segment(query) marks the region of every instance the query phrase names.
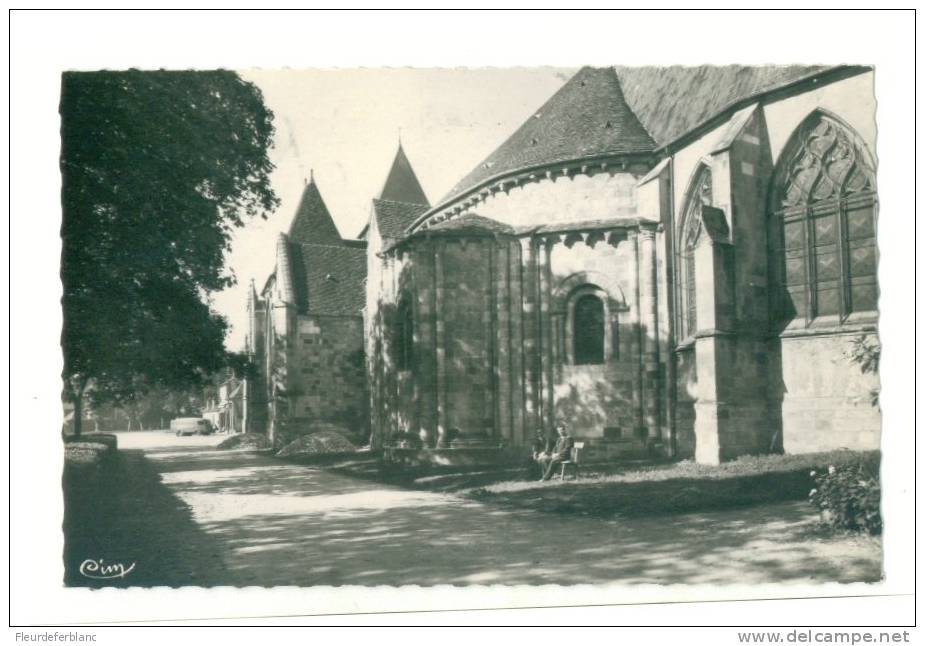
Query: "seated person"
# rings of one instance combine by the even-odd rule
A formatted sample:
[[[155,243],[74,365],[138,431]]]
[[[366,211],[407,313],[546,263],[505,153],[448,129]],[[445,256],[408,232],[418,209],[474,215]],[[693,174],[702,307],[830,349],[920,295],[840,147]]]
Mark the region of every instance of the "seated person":
[[[545,463],[540,460],[551,453],[552,446],[552,442],[546,438],[542,431],[538,430],[533,441],[531,457],[527,465],[527,470],[530,477],[542,476],[545,468]]]
[[[544,467],[544,472],[541,479],[546,480],[550,479],[555,468],[562,462],[570,459],[574,440],[568,435],[567,426],[563,421],[556,424],[556,430],[559,436],[552,451],[541,455],[537,460]]]

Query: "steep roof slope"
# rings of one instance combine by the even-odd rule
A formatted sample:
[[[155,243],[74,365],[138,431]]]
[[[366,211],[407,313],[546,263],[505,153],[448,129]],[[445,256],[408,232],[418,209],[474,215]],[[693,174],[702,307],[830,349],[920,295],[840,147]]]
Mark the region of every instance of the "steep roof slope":
[[[419,216],[429,210],[430,205],[410,162],[400,142],[396,154],[384,185],[377,198],[373,198],[372,215],[375,220],[379,234],[385,241],[392,241],[402,236],[406,228]]]
[[[341,237],[330,213],[327,208],[315,182],[313,176],[306,184],[297,209],[288,232],[289,239],[294,242],[317,244],[336,244],[341,241]]]
[[[429,206],[429,202],[417,177],[400,143],[384,186],[376,199],[413,204],[419,204]]]
[[[804,66],[800,65],[778,66],[752,66],[731,65],[723,66],[616,67],[615,71],[620,81],[626,101],[647,130],[660,146],[667,144],[739,101],[812,76],[831,68],[830,66]]]
[[[380,236],[384,239],[395,239],[401,237],[408,226],[419,216],[428,210],[429,206],[421,204],[411,204],[386,200],[373,199],[373,210]]]
[[[609,155],[651,153],[656,147],[655,142],[628,106],[614,69],[585,67],[578,72],[511,136],[451,190],[441,202],[445,202],[495,176],[538,165]]]
[[[280,235],[277,244],[277,266],[275,272],[281,282],[283,298],[294,304],[300,312],[323,315],[356,316],[360,314],[365,302],[364,280],[366,275],[366,241],[342,239],[312,177],[306,184],[288,233]]]
[[[365,304],[366,251],[365,245],[353,244],[330,245],[293,243],[290,247],[292,279],[296,307],[301,311],[320,315],[359,316]]]

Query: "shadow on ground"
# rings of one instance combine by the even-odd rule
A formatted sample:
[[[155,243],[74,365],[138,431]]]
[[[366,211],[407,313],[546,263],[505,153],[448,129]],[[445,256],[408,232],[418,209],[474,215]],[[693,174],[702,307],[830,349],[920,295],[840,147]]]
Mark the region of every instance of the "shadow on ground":
[[[136,572],[114,585],[366,585],[439,584],[722,583],[872,581],[880,578],[880,541],[862,537],[823,537],[814,532],[814,515],[806,502],[788,502],[672,516],[623,518],[571,509],[568,516],[518,500],[516,505],[492,504],[443,492],[415,490],[344,475],[334,461],[326,468],[280,462],[272,458],[240,452],[217,452],[209,446],[169,446],[124,452],[105,478],[80,480],[68,475],[67,543],[68,585],[91,585],[75,572],[82,558],[136,561]],[[594,490],[578,485],[568,487],[583,496],[594,496]],[[537,496],[533,489],[521,495]]]
[[[563,486],[536,486],[518,490],[496,491],[477,489],[470,493],[474,499],[495,505],[542,512],[569,515],[578,514],[602,518],[620,517],[625,518],[720,510],[789,501],[805,501],[813,482],[806,472],[785,472],[711,479],[675,477],[653,481],[631,482],[612,482],[579,481]]]
[[[164,586],[198,585],[208,580],[222,568],[221,546],[192,520],[190,509],[161,482],[158,472],[139,449],[117,452],[98,468],[66,468],[63,479],[65,502],[63,527],[65,539],[64,556],[66,585],[91,587]],[[80,574],[80,564],[87,559],[136,566],[125,579],[95,580]]]

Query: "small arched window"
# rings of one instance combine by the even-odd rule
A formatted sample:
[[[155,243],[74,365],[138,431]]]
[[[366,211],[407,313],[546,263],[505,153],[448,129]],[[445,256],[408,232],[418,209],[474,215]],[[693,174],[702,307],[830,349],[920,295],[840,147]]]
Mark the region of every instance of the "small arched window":
[[[576,365],[600,364],[604,363],[605,351],[605,311],[603,301],[598,296],[591,294],[581,295],[575,302],[573,327],[574,333],[574,361]]]
[[[873,169],[861,139],[845,125],[818,111],[804,121],[784,150],[776,171],[770,223],[771,271],[774,287],[773,305],[777,319],[786,324],[795,319],[801,319],[806,323],[819,316],[836,316],[843,320],[852,313],[875,311],[877,306],[875,216],[877,200]]]
[[[396,349],[396,362],[398,370],[408,370],[412,367],[413,353],[413,345],[414,331],[413,312],[410,299],[406,297],[400,301],[397,314],[395,341]]]

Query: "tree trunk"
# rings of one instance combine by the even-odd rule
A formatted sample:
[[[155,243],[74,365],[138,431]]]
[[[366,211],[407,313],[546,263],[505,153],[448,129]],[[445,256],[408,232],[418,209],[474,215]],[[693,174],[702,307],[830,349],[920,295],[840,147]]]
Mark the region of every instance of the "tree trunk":
[[[81,375],[73,375],[64,381],[69,390],[73,406],[74,422],[74,435],[77,439],[81,436],[82,430],[83,400],[83,396],[89,383],[89,379]]]
[[[74,405],[74,435],[76,438],[80,438],[82,430],[82,391],[75,392],[72,400]]]

